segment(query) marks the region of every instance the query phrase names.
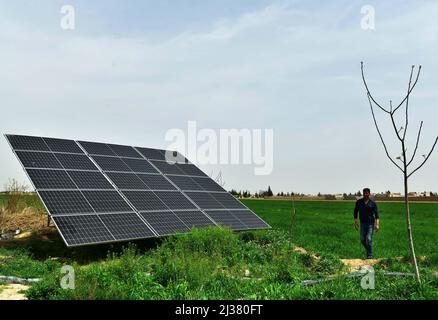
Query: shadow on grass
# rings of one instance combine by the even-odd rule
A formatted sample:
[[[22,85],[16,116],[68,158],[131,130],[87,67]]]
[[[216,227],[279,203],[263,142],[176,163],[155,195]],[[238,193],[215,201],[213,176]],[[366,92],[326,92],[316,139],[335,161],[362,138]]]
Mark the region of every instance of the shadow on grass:
[[[37,233],[27,238],[22,239],[4,240],[0,241],[0,248],[15,249],[24,249],[36,260],[57,259],[63,262],[74,261],[80,264],[86,264],[105,259],[109,254],[116,253],[121,253],[123,249],[131,245],[136,247],[137,252],[142,253],[159,246],[163,242],[163,238],[154,238],[131,241],[126,241],[103,244],[97,244],[75,247],[67,247],[57,231],[53,229],[49,229]]]

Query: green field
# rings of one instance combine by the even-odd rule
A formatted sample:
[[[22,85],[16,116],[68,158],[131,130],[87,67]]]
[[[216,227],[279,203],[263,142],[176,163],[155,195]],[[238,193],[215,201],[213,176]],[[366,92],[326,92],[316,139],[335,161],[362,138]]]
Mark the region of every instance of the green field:
[[[274,229],[234,233],[227,229],[212,228],[159,239],[149,239],[141,241],[89,246],[67,249],[55,231],[49,241],[38,237],[33,237],[25,241],[0,245],[0,275],[42,278],[41,282],[32,285],[26,294],[29,299],[438,299],[438,255],[436,251],[438,204],[412,204],[414,233],[418,255],[427,256],[419,261],[423,282],[419,287],[413,277],[385,276],[384,271],[413,272],[408,257],[400,259],[395,257],[408,256],[403,208],[401,203],[379,203],[381,214],[381,231],[375,238],[375,256],[384,258],[376,266],[376,286],[374,290],[363,290],[360,285],[360,278],[348,278],[340,275],[348,272],[341,262],[340,258],[363,258],[363,252],[352,224],[352,212],[353,202],[335,201],[296,201],[297,215],[290,234],[291,201],[244,200],[245,204],[267,221]],[[66,264],[73,265],[76,275],[75,290],[62,289],[59,284],[62,276],[61,267]],[[336,276],[333,280],[307,287],[302,284],[303,280],[325,279],[330,276]],[[298,253],[294,249],[298,245],[318,255],[318,260],[310,254]],[[35,198],[25,200],[36,203]]]
[[[334,253],[343,258],[363,258],[363,249],[359,242],[359,233],[353,227],[353,214],[354,202],[346,201],[296,201],[295,206],[297,213],[292,230],[291,238],[293,242],[308,249],[323,253]],[[374,244],[374,257],[388,257],[403,256],[408,254],[408,244],[403,203],[378,202],[381,220],[379,233],[373,238]],[[438,236],[438,203],[411,203],[413,233],[417,256],[437,254]],[[281,229],[289,232],[291,223],[291,214],[292,202],[279,200],[243,200],[246,205],[264,219],[275,229]]]

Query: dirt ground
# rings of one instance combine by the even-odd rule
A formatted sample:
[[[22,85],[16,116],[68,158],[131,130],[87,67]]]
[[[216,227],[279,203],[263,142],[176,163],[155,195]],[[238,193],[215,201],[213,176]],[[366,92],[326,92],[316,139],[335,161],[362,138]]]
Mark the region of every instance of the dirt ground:
[[[342,263],[349,269],[349,272],[354,272],[358,271],[364,266],[372,266],[379,263],[382,259],[341,259]]]
[[[0,285],[0,300],[28,300],[25,296],[23,291],[27,290],[30,287],[25,285],[19,284],[8,284],[4,285]]]
[[[358,271],[364,266],[372,266],[379,263],[382,259],[341,259],[341,262],[348,268],[348,272],[354,272]],[[314,259],[319,260],[320,258],[319,256],[314,253],[310,252],[309,252],[304,248],[296,246],[293,250],[296,252],[303,254],[307,254],[311,255]]]

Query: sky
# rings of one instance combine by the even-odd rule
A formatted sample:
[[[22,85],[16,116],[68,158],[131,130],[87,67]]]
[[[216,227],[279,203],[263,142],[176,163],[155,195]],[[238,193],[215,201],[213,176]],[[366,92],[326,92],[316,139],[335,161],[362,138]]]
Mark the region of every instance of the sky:
[[[356,1],[346,0],[324,1],[200,0],[146,1],[8,1],[0,0],[0,83],[1,133],[44,136],[161,148],[167,148],[166,133],[173,129],[187,130],[189,121],[195,121],[199,129],[273,130],[273,171],[267,175],[255,175],[254,164],[200,164],[201,169],[214,177],[221,171],[226,189],[247,189],[254,193],[270,186],[274,192],[331,193],[354,192],[368,186],[375,192],[387,191],[400,192],[403,187],[402,175],[387,159],[374,126],[360,74],[360,61],[364,61],[369,86],[376,99],[387,106],[390,100],[400,101],[406,93],[411,65],[423,65],[420,79],[410,98],[410,124],[408,128],[408,153],[414,149],[416,133],[420,120],[425,120],[418,155],[426,154],[437,134],[438,108],[438,40],[438,1]],[[0,137],[0,189],[12,178],[31,185],[5,139]],[[423,168],[411,178],[410,189],[414,191],[438,190],[438,149]],[[376,112],[393,158],[401,154],[389,123],[382,113]],[[75,30],[61,29],[61,8],[68,4],[75,8]],[[371,5],[375,11],[375,29],[363,29],[361,7]]]

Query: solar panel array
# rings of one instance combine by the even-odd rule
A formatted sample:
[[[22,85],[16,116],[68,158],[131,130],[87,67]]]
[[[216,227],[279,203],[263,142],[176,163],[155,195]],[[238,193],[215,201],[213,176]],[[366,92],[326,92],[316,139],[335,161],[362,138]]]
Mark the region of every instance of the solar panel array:
[[[157,237],[189,231],[193,227],[224,225],[234,230],[243,230],[269,228],[267,224],[179,153],[164,150],[91,142],[29,136],[5,135],[11,146],[23,166],[65,242],[69,246]]]

